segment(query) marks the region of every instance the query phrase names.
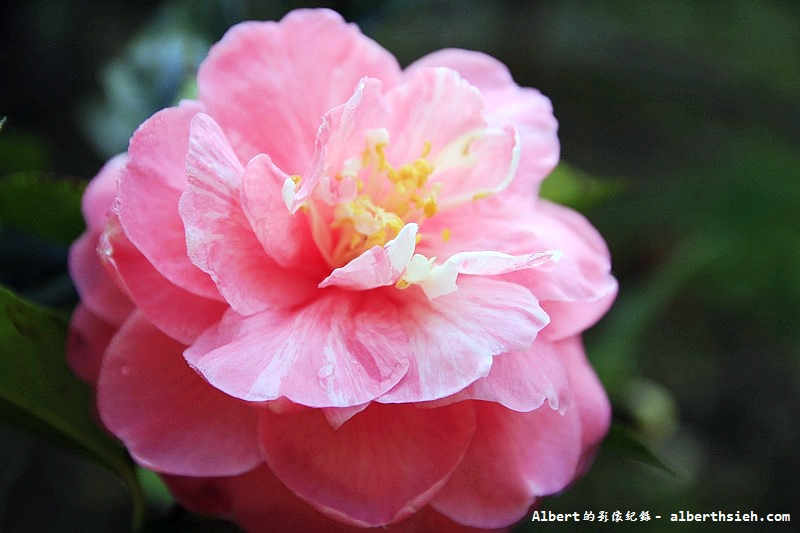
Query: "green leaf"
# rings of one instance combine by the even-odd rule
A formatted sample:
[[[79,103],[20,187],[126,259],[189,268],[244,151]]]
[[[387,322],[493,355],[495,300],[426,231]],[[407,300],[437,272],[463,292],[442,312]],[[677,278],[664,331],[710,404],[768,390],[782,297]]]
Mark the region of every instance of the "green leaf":
[[[565,162],[561,162],[544,181],[541,186],[540,195],[544,198],[560,204],[568,206],[580,211],[586,209],[620,193],[625,189],[625,184],[620,180],[599,179],[580,170]]]
[[[638,461],[668,473],[674,476],[678,476],[678,473],[672,468],[654,452],[630,430],[615,421],[611,427],[608,435],[603,444],[603,449],[607,451],[616,451],[630,459]]]
[[[131,461],[122,447],[98,428],[90,417],[90,393],[88,388],[74,377],[66,363],[64,352],[67,325],[65,321],[54,314],[24,301],[0,286],[0,415],[7,424],[32,432],[47,442],[84,454],[109,468],[129,485],[132,495],[134,529],[140,529],[144,514],[144,497]]]
[[[80,209],[84,185],[75,179],[60,175],[37,172],[31,173],[24,172],[14,174],[0,179],[0,225],[11,227],[22,232],[56,242],[68,244],[77,238],[85,228]]]

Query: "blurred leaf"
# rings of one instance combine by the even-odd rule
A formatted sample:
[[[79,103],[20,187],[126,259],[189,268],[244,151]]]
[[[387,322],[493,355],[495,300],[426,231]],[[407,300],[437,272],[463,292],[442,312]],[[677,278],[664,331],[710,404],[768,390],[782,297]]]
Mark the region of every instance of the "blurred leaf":
[[[668,465],[641,440],[631,431],[618,423],[613,423],[606,439],[603,444],[604,451],[615,451],[620,453],[626,457],[646,464],[673,475],[678,476],[677,472]]]
[[[619,180],[598,179],[580,170],[565,162],[561,162],[544,181],[541,186],[540,194],[542,197],[557,203],[571,207],[580,211],[586,209],[620,193],[625,189],[625,185]]]
[[[80,208],[83,185],[75,180],[63,176],[37,172],[35,173],[16,173],[0,179],[0,225],[6,225],[27,234],[35,235],[48,240],[68,244],[77,238],[84,229],[84,224]]]
[[[47,442],[84,454],[109,468],[123,479],[129,486],[132,494],[134,528],[140,528],[144,513],[144,498],[132,464],[123,448],[99,429],[90,416],[90,394],[88,388],[73,376],[65,362],[64,353],[67,323],[55,315],[22,300],[6,289],[0,287],[0,413],[4,422],[11,426],[33,432]]]

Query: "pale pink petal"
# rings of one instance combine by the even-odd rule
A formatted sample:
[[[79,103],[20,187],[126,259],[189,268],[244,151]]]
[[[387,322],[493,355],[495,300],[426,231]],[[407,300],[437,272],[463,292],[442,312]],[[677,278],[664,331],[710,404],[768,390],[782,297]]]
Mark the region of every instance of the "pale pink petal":
[[[319,284],[320,288],[334,286],[352,290],[366,290],[378,287],[392,285],[401,277],[413,254],[418,225],[413,223],[404,226],[395,238],[386,243],[383,247],[374,246],[342,267],[336,269]]]
[[[265,253],[282,267],[298,269],[304,271],[323,265],[324,261],[312,239],[307,217],[302,214],[291,214],[287,208],[282,197],[282,188],[289,176],[273,164],[269,156],[261,153],[248,163],[243,176],[241,194],[242,208]],[[313,272],[308,275],[316,278],[324,273]]]
[[[79,304],[75,309],[71,317],[67,341],[66,354],[67,361],[71,369],[81,380],[92,385],[96,383],[103,355],[115,332],[117,327],[97,317],[83,305]]]
[[[518,192],[531,196],[535,195],[541,182],[558,163],[560,150],[557,135],[558,124],[553,115],[552,106],[549,99],[536,90],[517,86],[505,65],[496,59],[481,52],[456,49],[443,49],[427,55],[413,63],[405,70],[409,73],[419,69],[438,67],[445,67],[453,69],[482,92],[486,106],[486,117],[489,124],[495,127],[511,123],[517,128],[521,141],[521,153],[517,175],[510,187]]]
[[[587,360],[580,336],[576,336],[560,341],[557,345],[567,366],[573,394],[574,405],[580,415],[582,431],[582,443],[583,453],[578,471],[581,476],[589,467],[599,444],[607,433],[611,422],[611,408],[609,400],[601,382]]]
[[[98,257],[97,247],[99,234],[86,232],[71,245],[68,258],[68,266],[70,274],[82,302],[94,315],[111,324],[118,326],[123,322],[134,308],[132,303],[113,281],[106,272]]]
[[[572,394],[569,378],[562,357],[560,347],[540,338],[528,350],[512,351],[494,357],[489,375],[476,381],[464,390],[467,398],[495,402],[515,411],[531,411],[540,407],[547,401],[550,408],[564,413],[571,404]]]
[[[101,232],[107,215],[113,204],[116,194],[119,176],[127,161],[127,154],[119,154],[108,161],[88,185],[82,198],[82,212],[89,231],[96,234]]]
[[[426,221],[422,240],[417,246],[417,252],[430,256],[448,257],[465,251],[478,250],[496,250],[512,255],[519,255],[546,250],[562,252],[558,262],[548,269],[525,269],[505,274],[503,279],[524,285],[537,297],[552,320],[543,333],[554,340],[579,333],[596,322],[608,308],[616,295],[617,283],[610,271],[609,252],[601,236],[582,215],[570,209],[545,201],[535,203],[521,196],[505,195],[501,198],[492,197],[466,204],[440,214]],[[446,241],[436,236],[447,228],[451,237]]]
[[[329,516],[360,526],[378,526],[394,522],[412,514],[429,501],[458,464],[469,444],[474,429],[473,408],[470,403],[462,403],[436,409],[425,409],[407,405],[386,406],[374,403],[336,430],[332,428],[318,410],[296,415],[280,416],[266,412],[261,416],[260,439],[268,464],[279,478],[298,496]]]
[[[476,200],[501,191],[510,185],[516,174],[519,160],[519,140],[514,126],[505,126],[500,129],[487,129],[481,136],[470,139],[460,147],[457,157],[455,153],[441,154],[433,160],[433,164],[438,169],[431,178],[432,183],[441,184],[439,204],[443,210],[463,203]]]
[[[368,294],[327,289],[314,301],[302,307],[290,309],[272,309],[246,318],[229,311],[218,325],[208,330],[185,353],[187,360],[214,386],[234,396],[251,401],[273,400],[283,396],[296,403],[314,407],[348,407],[368,402],[393,387],[408,369],[409,345],[392,302],[373,291]]]
[[[202,297],[182,289],[165,279],[130,242],[122,231],[117,220],[112,217],[107,224],[106,230],[101,239],[101,259],[105,264],[108,272],[116,276],[117,282],[135,304],[158,328],[171,337],[186,344],[191,343],[203,331],[218,321],[227,306],[222,301]]]
[[[251,469],[262,461],[256,438],[256,431],[258,410],[211,387],[187,365],[181,354],[183,346],[163,334],[150,324],[141,313],[135,312],[118,332],[108,349],[101,368],[97,389],[99,413],[106,427],[124,442],[136,461],[147,468],[166,473],[196,476],[237,474]]]
[[[439,67],[445,67],[455,70],[464,78],[479,89],[484,94],[492,91],[503,90],[516,86],[506,66],[496,59],[482,52],[469,50],[450,48],[445,48],[426,55],[412,63],[405,69],[406,73],[411,73],[416,70]]]
[[[458,291],[430,301],[421,294],[413,294],[413,287],[404,293],[404,309],[401,319],[408,336],[412,357],[407,375],[390,391],[380,397],[379,401],[388,403],[417,402],[439,399],[455,393],[488,374],[492,364],[493,356],[513,350],[527,350],[536,338],[537,334],[548,322],[548,318],[529,291],[520,286],[489,278],[469,277],[460,282]]]
[[[323,114],[348,99],[361,78],[367,76],[381,79],[388,88],[400,82],[400,69],[394,57],[372,40],[362,35],[355,25],[346,24],[336,12],[325,10],[298,10],[290,13],[279,22],[248,22],[235,26],[215,45],[201,67],[198,77],[200,99],[226,132],[241,160],[246,161],[259,153],[268,153],[278,167],[290,174],[301,174],[306,171],[313,154],[315,136]]]
[[[546,406],[530,412],[511,411],[495,403],[476,402],[477,428],[468,452],[448,482],[430,504],[434,509],[466,525],[487,528],[508,526],[525,517],[538,497],[553,494],[565,488],[574,477],[581,451],[580,417],[576,410],[569,410],[562,415]]]
[[[193,116],[203,109],[198,103],[183,102],[180,107],[170,108],[160,111],[141,125],[132,137],[128,153],[129,161],[120,176],[116,206],[120,221],[129,239],[165,278],[186,290],[198,295],[210,298],[219,298],[219,294],[210,277],[192,264],[187,254],[186,237],[183,222],[178,212],[178,204],[186,181],[185,162],[189,144],[189,125]]]
[[[364,78],[358,84],[345,103],[333,108],[325,114],[316,136],[314,154],[308,171],[289,205],[292,212],[315,191],[326,203],[332,204],[352,198],[342,197],[342,193],[355,193],[355,187],[338,190],[331,189],[338,183],[336,179],[331,180],[341,171],[347,159],[362,156],[369,132],[383,126],[389,113],[381,93],[382,83],[378,79]],[[329,190],[316,190],[321,186],[327,186]]]
[[[440,187],[437,202],[443,207],[458,204],[478,196],[502,190],[512,181],[517,164],[518,152],[516,133],[512,126],[502,126],[488,129],[484,116],[484,103],[479,91],[452,70],[440,68],[414,70],[406,83],[388,92],[386,98],[393,112],[392,123],[387,127],[393,135],[386,151],[390,164],[397,166],[412,161],[421,155],[426,145],[430,146],[429,160],[435,167],[430,181]]]
[[[188,182],[180,201],[179,210],[186,228],[186,239],[189,257],[197,267],[211,276],[220,292],[233,309],[245,315],[261,311],[268,307],[294,305],[310,297],[315,289],[315,282],[295,272],[282,268],[265,253],[242,210],[240,186],[243,169],[219,126],[208,115],[198,114],[192,122],[188,155],[186,159]]]

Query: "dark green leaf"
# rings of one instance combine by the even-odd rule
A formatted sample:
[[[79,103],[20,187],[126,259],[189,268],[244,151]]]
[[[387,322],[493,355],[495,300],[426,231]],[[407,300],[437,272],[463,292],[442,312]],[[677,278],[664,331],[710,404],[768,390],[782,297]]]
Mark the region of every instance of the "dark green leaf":
[[[631,431],[620,424],[615,422],[611,427],[608,435],[603,445],[603,449],[607,451],[616,451],[622,454],[626,457],[646,464],[673,475],[678,476],[677,472],[668,465],[640,439]]]
[[[82,453],[108,467],[128,484],[132,493],[134,513],[133,522],[137,530],[141,525],[144,509],[144,498],[131,461],[121,446],[97,428],[90,416],[90,394],[88,388],[74,377],[66,364],[64,353],[67,324],[57,316],[22,300],[9,291],[0,287],[0,413],[4,422],[12,426],[33,432],[46,441]]]
[[[70,243],[83,232],[84,224],[80,209],[82,195],[84,186],[76,180],[63,176],[37,172],[35,173],[16,173],[0,179],[0,225],[11,227],[22,232],[60,243]]]
[[[542,197],[557,203],[580,210],[584,210],[623,191],[625,187],[621,181],[617,180],[601,179],[592,176],[562,161],[543,182],[540,191]]]

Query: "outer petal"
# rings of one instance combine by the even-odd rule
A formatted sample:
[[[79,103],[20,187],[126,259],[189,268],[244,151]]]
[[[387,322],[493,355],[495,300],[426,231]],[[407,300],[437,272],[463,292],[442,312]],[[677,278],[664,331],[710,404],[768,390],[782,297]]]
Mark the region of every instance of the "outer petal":
[[[524,413],[512,411],[493,403],[476,403],[477,421],[478,427],[468,452],[448,482],[430,504],[434,509],[466,525],[486,528],[507,526],[521,520],[538,497],[561,491],[573,478],[581,451],[580,416],[574,409],[563,415],[547,407]]]
[[[495,357],[489,375],[476,381],[465,390],[466,396],[473,399],[495,402],[513,410],[522,412],[531,411],[540,407],[546,400],[551,408],[564,414],[570,405],[572,397],[569,378],[559,348],[546,340],[539,338],[530,349],[522,351],[513,351]]]
[[[260,439],[269,465],[279,478],[296,494],[324,513],[359,526],[378,526],[393,522],[410,515],[427,503],[459,463],[470,442],[474,428],[473,408],[468,402],[435,409],[423,409],[407,405],[385,406],[374,404],[335,431],[317,410],[286,417],[264,412],[260,428]]]
[[[283,396],[296,403],[314,407],[346,407],[362,404],[387,391],[406,373],[408,367],[409,347],[406,335],[398,324],[397,313],[390,301],[373,292],[367,297],[363,294],[329,289],[313,302],[303,307],[289,310],[270,310],[248,317],[229,312],[218,325],[208,330],[184,353],[187,360],[214,386],[236,397],[252,401],[273,400]]]
[[[540,330],[547,324],[548,318],[529,291],[522,287],[497,280],[470,277],[461,282],[457,292],[429,301],[422,294],[414,295],[408,291],[403,296],[408,297],[402,318],[413,356],[406,376],[390,391],[380,397],[379,401],[388,403],[417,402],[439,399],[458,392],[476,380],[487,375],[492,364],[493,356],[513,350],[529,349]]]
[[[81,380],[92,385],[96,383],[103,355],[115,332],[117,327],[97,317],[83,305],[79,304],[75,309],[71,318],[66,353],[67,361],[71,369]]]
[[[219,126],[208,115],[198,114],[192,122],[187,164],[188,184],[180,200],[180,214],[186,227],[186,238],[189,256],[200,269],[210,274],[220,292],[233,309],[245,315],[261,311],[268,307],[294,305],[308,298],[315,289],[314,282],[281,267],[266,255],[242,210],[240,186],[243,169]]]
[[[504,63],[481,52],[456,49],[443,49],[427,55],[411,64],[406,71],[411,73],[419,69],[435,67],[447,67],[457,71],[468,81],[480,89],[485,99],[488,123],[493,126],[512,124],[517,128],[521,141],[520,163],[516,178],[512,183],[512,189],[527,195],[535,195],[541,182],[559,161],[559,144],[557,136],[558,123],[554,117],[550,101],[537,90],[517,87]]]
[[[198,78],[200,98],[231,139],[241,160],[246,161],[259,153],[269,153],[276,165],[291,174],[299,174],[305,171],[313,153],[314,140],[321,117],[325,112],[347,100],[359,80],[365,76],[381,79],[388,87],[397,84],[400,79],[399,67],[394,57],[376,43],[361,34],[355,25],[346,24],[337,13],[326,10],[298,10],[290,13],[279,22],[249,22],[235,26],[214,46],[199,72]]]
[[[189,144],[189,124],[193,116],[203,109],[197,103],[183,102],[180,107],[166,109],[159,112],[142,124],[133,135],[128,152],[130,160],[120,176],[116,208],[121,223],[129,239],[161,274],[173,283],[195,294],[210,298],[219,298],[219,294],[210,277],[199,269],[189,260],[183,223],[178,212],[178,203],[186,182],[185,162]]]
[[[71,245],[68,260],[69,271],[82,302],[94,315],[111,324],[118,326],[124,321],[133,309],[133,305],[127,297],[114,283],[105,270],[98,256],[97,248],[99,234],[86,232]]]
[[[122,231],[116,218],[110,218],[100,244],[101,258],[105,263],[107,271],[116,276],[116,280],[139,309],[147,316],[149,320],[165,333],[178,341],[189,344],[204,330],[219,320],[226,307],[224,303],[214,299],[205,298],[184,290],[165,279],[127,239]]]
[[[257,411],[243,402],[225,395],[211,387],[190,369],[181,356],[182,346],[153,327],[139,312],[135,312],[119,331],[109,347],[101,369],[97,388],[99,412],[105,425],[124,442],[136,461],[150,469],[174,474],[199,476],[237,474],[252,468],[262,461],[256,441]]]
[[[574,403],[581,418],[583,453],[578,471],[579,475],[585,472],[588,468],[599,444],[607,433],[611,422],[611,406],[607,395],[599,379],[587,360],[581,339],[578,335],[559,342],[558,347],[562,354],[569,372],[569,377],[574,395]]]
[[[400,278],[413,255],[418,226],[412,223],[403,227],[396,237],[381,247],[376,245],[342,267],[336,269],[320,283],[318,287],[336,286],[353,290],[366,290],[378,287],[392,285]]]
[[[101,232],[108,212],[113,204],[117,188],[117,181],[128,159],[127,154],[119,154],[108,161],[89,184],[86,189],[82,198],[82,213],[86,221],[87,229],[93,233]]]

